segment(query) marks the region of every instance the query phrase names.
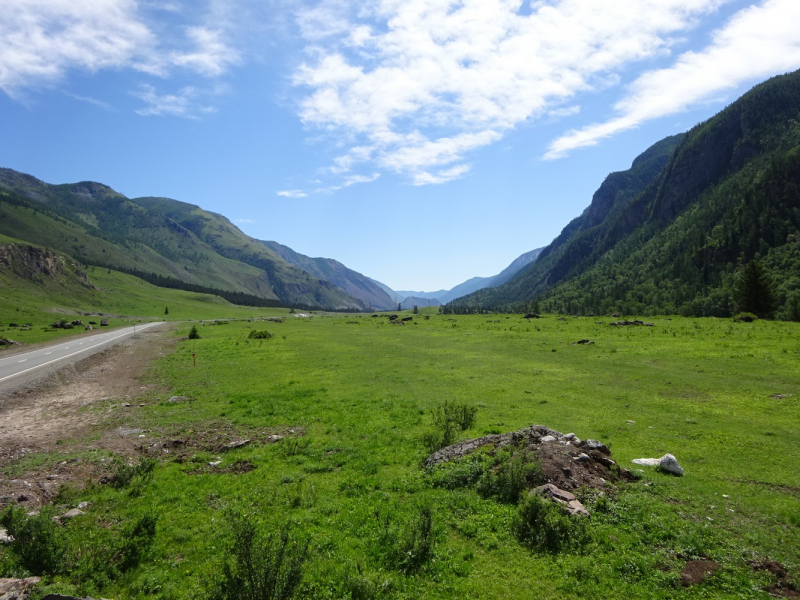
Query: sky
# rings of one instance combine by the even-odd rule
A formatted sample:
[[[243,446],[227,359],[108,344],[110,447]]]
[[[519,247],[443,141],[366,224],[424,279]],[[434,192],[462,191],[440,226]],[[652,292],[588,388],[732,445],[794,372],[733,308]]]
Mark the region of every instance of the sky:
[[[609,173],[629,168],[634,158],[654,143],[709,118],[761,80],[800,68],[800,0],[321,0],[0,0],[0,166],[28,173],[48,183],[99,181],[130,197],[161,196],[189,202],[224,215],[253,238],[278,241],[305,255],[330,257],[397,290],[446,290],[472,277],[496,275],[521,254],[547,244],[590,203],[592,195]]]

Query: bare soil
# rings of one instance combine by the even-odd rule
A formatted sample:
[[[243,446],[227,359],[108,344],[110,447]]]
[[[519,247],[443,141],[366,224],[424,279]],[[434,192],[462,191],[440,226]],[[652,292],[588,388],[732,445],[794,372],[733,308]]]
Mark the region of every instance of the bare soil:
[[[147,392],[168,393],[143,379],[152,360],[172,351],[177,341],[168,334],[171,324],[149,329],[106,350],[64,367],[38,380],[5,393],[0,401],[0,494],[0,508],[12,503],[33,507],[49,502],[63,484],[79,485],[98,475],[102,465],[80,459],[66,459],[44,470],[36,469],[20,473],[19,460],[36,464],[35,455],[43,453],[54,454],[70,454],[89,449],[100,449],[132,454],[140,440],[135,436],[121,435],[117,428],[120,413],[125,403],[136,404],[136,398]]]

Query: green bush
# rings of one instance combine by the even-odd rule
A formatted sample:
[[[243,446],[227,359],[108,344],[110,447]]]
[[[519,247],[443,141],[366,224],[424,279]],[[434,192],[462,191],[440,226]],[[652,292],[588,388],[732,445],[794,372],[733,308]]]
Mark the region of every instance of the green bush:
[[[423,444],[430,454],[456,442],[458,430],[464,431],[474,425],[477,412],[477,407],[446,401],[444,403],[434,408],[431,413],[431,424],[433,429],[423,435]]]
[[[273,337],[272,333],[266,330],[251,330],[248,336],[248,339],[269,339]]]
[[[571,516],[559,505],[536,494],[527,494],[519,504],[514,523],[514,529],[517,537],[522,544],[536,551],[556,553],[566,550],[579,548],[588,542],[589,538],[586,518],[578,516]]]
[[[251,517],[238,513],[230,513],[229,518],[232,534],[226,553],[231,558],[225,562],[221,578],[213,586],[209,596],[213,600],[283,600],[293,597],[302,577],[303,568],[308,552],[308,541],[298,541],[292,537],[288,524],[278,531],[265,536],[258,533]]]
[[[151,547],[155,538],[157,522],[157,517],[149,514],[141,517],[123,531],[121,545],[118,550],[119,562],[119,569],[123,572],[130,570],[138,565]]]
[[[438,531],[435,525],[432,506],[423,504],[418,507],[414,516],[405,527],[398,527],[394,525],[388,515],[384,517],[377,515],[381,528],[378,540],[378,546],[384,557],[384,561],[388,566],[405,574],[415,573],[422,569],[434,556],[438,535]]]
[[[485,497],[490,497],[504,503],[517,503],[522,492],[545,482],[540,465],[534,453],[524,451],[513,455],[506,452],[499,452],[491,468],[486,469],[477,483],[477,491]]]
[[[188,339],[195,340],[200,339],[200,336],[197,328],[194,324],[188,334]]]
[[[133,483],[143,485],[151,479],[156,463],[154,459],[141,458],[137,464],[131,464],[119,457],[115,457],[113,463],[116,469],[114,476],[110,479],[110,485],[115,488],[120,489],[127,488]]]
[[[14,539],[9,546],[10,550],[24,569],[35,575],[53,574],[62,570],[66,547],[63,531],[54,521],[52,511],[45,509],[33,516],[28,516],[24,509],[11,506],[7,508],[0,516],[0,523]]]
[[[431,485],[451,490],[470,487],[476,484],[485,472],[487,460],[485,456],[476,453],[465,457],[440,464],[429,470],[427,474]]]

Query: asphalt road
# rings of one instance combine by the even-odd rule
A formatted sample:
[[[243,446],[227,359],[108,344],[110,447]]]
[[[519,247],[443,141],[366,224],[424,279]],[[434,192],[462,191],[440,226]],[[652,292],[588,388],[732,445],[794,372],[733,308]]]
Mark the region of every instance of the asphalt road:
[[[134,326],[85,337],[75,337],[68,341],[31,351],[0,358],[0,384],[4,383],[24,374],[35,374],[36,370],[52,365],[57,366],[58,361],[65,361],[70,358],[79,360],[101,351],[134,334]],[[139,325],[135,327],[137,333],[161,323],[157,322]]]

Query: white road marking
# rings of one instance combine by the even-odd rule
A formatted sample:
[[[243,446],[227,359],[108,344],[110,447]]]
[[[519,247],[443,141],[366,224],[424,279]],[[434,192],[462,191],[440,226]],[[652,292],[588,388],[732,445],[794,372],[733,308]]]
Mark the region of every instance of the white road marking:
[[[52,352],[47,352],[45,355],[47,356],[48,355],[52,354]]]
[[[22,359],[24,360],[20,360],[19,363],[25,362],[27,359]]]
[[[7,376],[0,379],[0,382],[10,378],[30,371],[64,359],[101,345],[119,338],[124,337],[133,333],[132,330],[105,341],[75,352],[50,361]],[[141,328],[144,329],[146,326]],[[155,325],[156,323],[151,324]]]

